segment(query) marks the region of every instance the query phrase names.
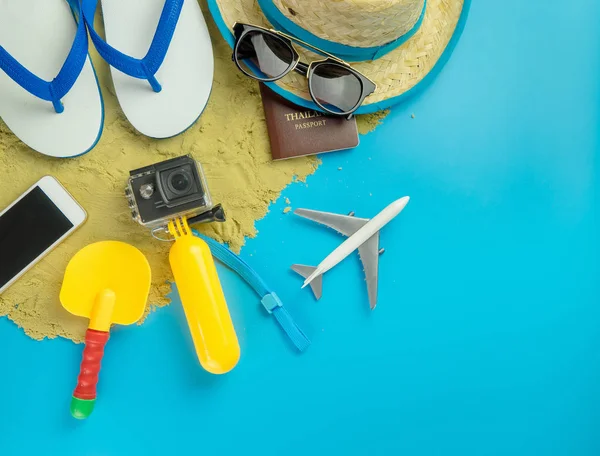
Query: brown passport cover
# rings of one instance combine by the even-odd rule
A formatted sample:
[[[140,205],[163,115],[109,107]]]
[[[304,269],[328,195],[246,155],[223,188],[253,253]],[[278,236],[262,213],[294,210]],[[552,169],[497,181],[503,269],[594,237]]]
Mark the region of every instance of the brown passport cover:
[[[271,146],[271,152],[273,160],[279,160],[352,148],[359,144],[358,131],[355,117],[349,120],[345,118],[329,116],[319,112],[296,106],[261,83],[260,87]]]

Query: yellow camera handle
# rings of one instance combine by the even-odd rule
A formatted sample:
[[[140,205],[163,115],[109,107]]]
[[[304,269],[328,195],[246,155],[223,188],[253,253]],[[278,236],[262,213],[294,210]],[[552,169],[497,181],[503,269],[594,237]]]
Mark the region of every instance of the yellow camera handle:
[[[170,250],[169,259],[199,361],[204,369],[214,374],[223,374],[234,368],[240,358],[240,348],[209,246],[201,239],[193,235],[186,218],[178,218],[169,222],[168,231],[176,239]]]

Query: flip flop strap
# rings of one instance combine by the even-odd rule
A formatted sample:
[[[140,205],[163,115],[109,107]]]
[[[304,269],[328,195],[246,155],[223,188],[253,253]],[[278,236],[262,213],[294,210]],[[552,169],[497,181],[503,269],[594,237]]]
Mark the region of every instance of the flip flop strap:
[[[65,61],[56,78],[49,82],[37,76],[22,65],[0,45],[0,68],[12,79],[23,88],[33,95],[43,100],[52,102],[56,112],[60,113],[64,111],[64,107],[61,100],[71,89],[80,75],[88,55],[88,38],[85,26],[84,21],[80,18],[72,47]]]
[[[155,75],[164,61],[180,15],[184,0],[166,0],[158,24],[156,31],[149,49],[145,57],[141,59],[131,57],[110,46],[94,29],[94,19],[98,0],[82,0],[83,16],[89,30],[91,38],[98,52],[107,63],[126,74],[135,78],[148,80],[154,92],[160,92],[161,86],[156,79]]]

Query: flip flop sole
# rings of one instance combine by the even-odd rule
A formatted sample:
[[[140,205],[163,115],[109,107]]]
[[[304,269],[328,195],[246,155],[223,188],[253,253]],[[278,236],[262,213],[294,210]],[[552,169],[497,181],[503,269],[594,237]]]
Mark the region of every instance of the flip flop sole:
[[[141,133],[147,136],[157,138],[167,138],[180,134],[191,126],[199,117],[207,104],[212,86],[214,67],[212,46],[205,20],[197,0],[185,0],[178,23],[164,61],[155,76],[162,87],[162,92],[154,93],[147,81],[131,77],[112,67],[111,72],[115,91],[121,107],[129,122]],[[138,2],[118,0],[101,0],[106,39],[111,46],[132,57],[140,59],[145,56],[153,39],[161,12],[164,6],[164,0],[144,0],[143,5]]]
[[[51,103],[33,96],[7,76],[4,72],[0,71],[0,116],[12,132],[31,148],[45,155],[64,158],[77,156],[86,153],[95,146],[101,135],[103,123],[103,106],[101,94],[89,55],[82,71],[74,86],[62,100],[65,110],[60,114],[56,113]],[[31,72],[48,81],[55,78],[63,65],[72,45],[77,26],[68,3],[64,0],[19,0],[0,3],[0,42],[7,51]]]

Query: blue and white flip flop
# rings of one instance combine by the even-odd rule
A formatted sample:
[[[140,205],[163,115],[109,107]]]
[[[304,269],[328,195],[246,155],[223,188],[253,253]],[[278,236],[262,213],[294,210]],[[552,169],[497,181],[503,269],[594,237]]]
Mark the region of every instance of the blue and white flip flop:
[[[64,0],[17,0],[19,1],[0,1],[0,117],[17,137],[34,150],[49,156],[66,158],[80,155],[92,149],[100,138],[103,125],[103,103],[97,80],[88,52],[88,36],[82,19],[78,24],[68,3]]]
[[[144,135],[156,138],[172,137],[186,130],[198,119],[207,103],[212,87],[214,65],[211,41],[205,21],[197,0],[154,0],[134,1],[112,0],[83,0],[83,14],[93,42],[100,55],[111,65],[111,73],[116,94],[123,112],[131,124]],[[94,19],[98,2],[101,5],[106,41],[94,30]]]

